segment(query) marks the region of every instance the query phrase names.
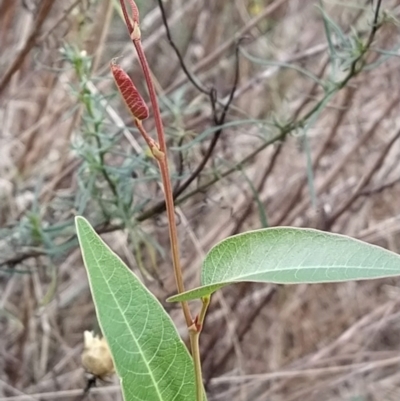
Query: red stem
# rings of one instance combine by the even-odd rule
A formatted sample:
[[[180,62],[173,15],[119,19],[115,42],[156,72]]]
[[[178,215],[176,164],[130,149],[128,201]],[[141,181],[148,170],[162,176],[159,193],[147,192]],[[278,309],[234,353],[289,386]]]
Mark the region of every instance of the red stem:
[[[129,0],[131,5],[134,19],[132,24],[125,7],[124,0],[120,0],[123,13],[131,38],[135,47],[148,89],[149,95],[153,110],[157,134],[158,142],[155,146],[150,146],[151,151],[159,163],[162,179],[166,204],[166,208],[169,225],[170,242],[174,272],[178,293],[181,293],[185,291],[181,265],[180,264],[180,257],[178,237],[172,188],[169,173],[166,143],[164,130],[156,94],[148,63],[141,44],[141,37],[139,25],[139,16],[137,8],[133,0]],[[192,326],[193,320],[187,302],[181,302],[182,307],[186,323],[188,327]],[[140,123],[138,127],[147,143],[150,144],[150,138]]]
[[[160,112],[157,98],[154,86],[151,76],[150,69],[141,44],[141,40],[133,40],[138,56],[145,78],[149,93],[150,100],[153,108],[156,128],[158,140],[160,147],[161,151],[166,154],[166,144],[164,130]]]

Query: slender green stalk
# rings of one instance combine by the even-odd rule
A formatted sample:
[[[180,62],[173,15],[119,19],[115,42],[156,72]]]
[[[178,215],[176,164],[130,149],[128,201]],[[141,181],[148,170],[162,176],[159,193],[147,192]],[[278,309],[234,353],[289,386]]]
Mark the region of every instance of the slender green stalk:
[[[199,343],[200,335],[203,327],[204,321],[210,301],[211,297],[207,296],[202,298],[202,307],[200,313],[191,327],[189,327],[189,332],[192,356],[194,361],[195,378],[196,386],[196,401],[202,401],[204,397],[204,388],[203,383],[201,361]]]
[[[195,329],[189,328],[189,336],[191,348],[191,352],[194,364],[195,377],[196,389],[196,401],[202,401],[204,397],[204,388],[203,384],[202,375],[201,361],[199,344],[200,332]]]

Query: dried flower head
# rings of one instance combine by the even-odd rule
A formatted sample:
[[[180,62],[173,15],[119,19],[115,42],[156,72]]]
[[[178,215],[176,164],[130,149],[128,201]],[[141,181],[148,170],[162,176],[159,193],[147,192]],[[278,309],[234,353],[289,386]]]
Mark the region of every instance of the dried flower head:
[[[89,331],[84,331],[84,349],[81,358],[82,365],[87,372],[98,378],[102,379],[113,374],[114,372],[114,365],[108,345],[105,339],[100,337]]]

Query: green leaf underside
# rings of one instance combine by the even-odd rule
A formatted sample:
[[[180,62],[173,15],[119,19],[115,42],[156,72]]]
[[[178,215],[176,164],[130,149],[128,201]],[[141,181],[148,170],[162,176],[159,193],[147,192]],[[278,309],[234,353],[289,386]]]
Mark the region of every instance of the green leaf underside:
[[[158,301],[126,266],[118,256],[110,250],[85,219],[77,216],[76,225],[79,239],[100,326],[111,350],[117,372],[120,378],[125,401],[186,401],[195,399],[195,391],[194,372],[192,360],[175,327],[169,316]]]
[[[168,301],[173,302],[196,299],[208,295],[229,284],[239,282],[263,282],[283,284],[322,283],[381,278],[400,275],[400,256],[387,250],[343,235],[328,233],[312,229],[280,227],[275,227],[248,232],[230,237],[222,241],[213,247],[207,255],[203,263],[200,287],[169,298]]]

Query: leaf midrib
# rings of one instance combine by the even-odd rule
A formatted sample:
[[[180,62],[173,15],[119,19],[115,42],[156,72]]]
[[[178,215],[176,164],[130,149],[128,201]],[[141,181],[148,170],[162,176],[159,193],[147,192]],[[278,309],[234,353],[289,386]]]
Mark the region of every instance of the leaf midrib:
[[[113,298],[115,303],[123,318],[123,320],[128,328],[128,330],[132,337],[134,341],[145,364],[154,386],[157,392],[160,401],[163,401],[161,393],[156,380],[151,370],[144,353],[143,353],[141,348],[127,320],[117,299],[112,292],[105,275],[99,264],[100,260],[97,260],[96,256],[92,251],[91,247],[89,247],[89,251],[91,252],[104,281],[106,285],[109,290],[111,295]]]
[[[336,266],[331,266],[327,267],[319,266],[314,266],[290,267],[280,268],[276,270],[262,270],[249,273],[245,274],[240,274],[230,277],[222,279],[218,281],[211,281],[206,283],[202,283],[202,285],[196,288],[201,288],[207,286],[216,285],[226,283],[230,283],[242,280],[245,281],[245,279],[258,275],[284,272],[288,272],[296,270],[300,270],[302,271],[314,269],[319,269],[317,270],[326,269],[326,270],[333,269],[338,269],[371,270],[388,270],[393,272],[398,273],[399,270],[395,268],[385,267],[380,268],[371,266],[348,266],[338,265]]]

